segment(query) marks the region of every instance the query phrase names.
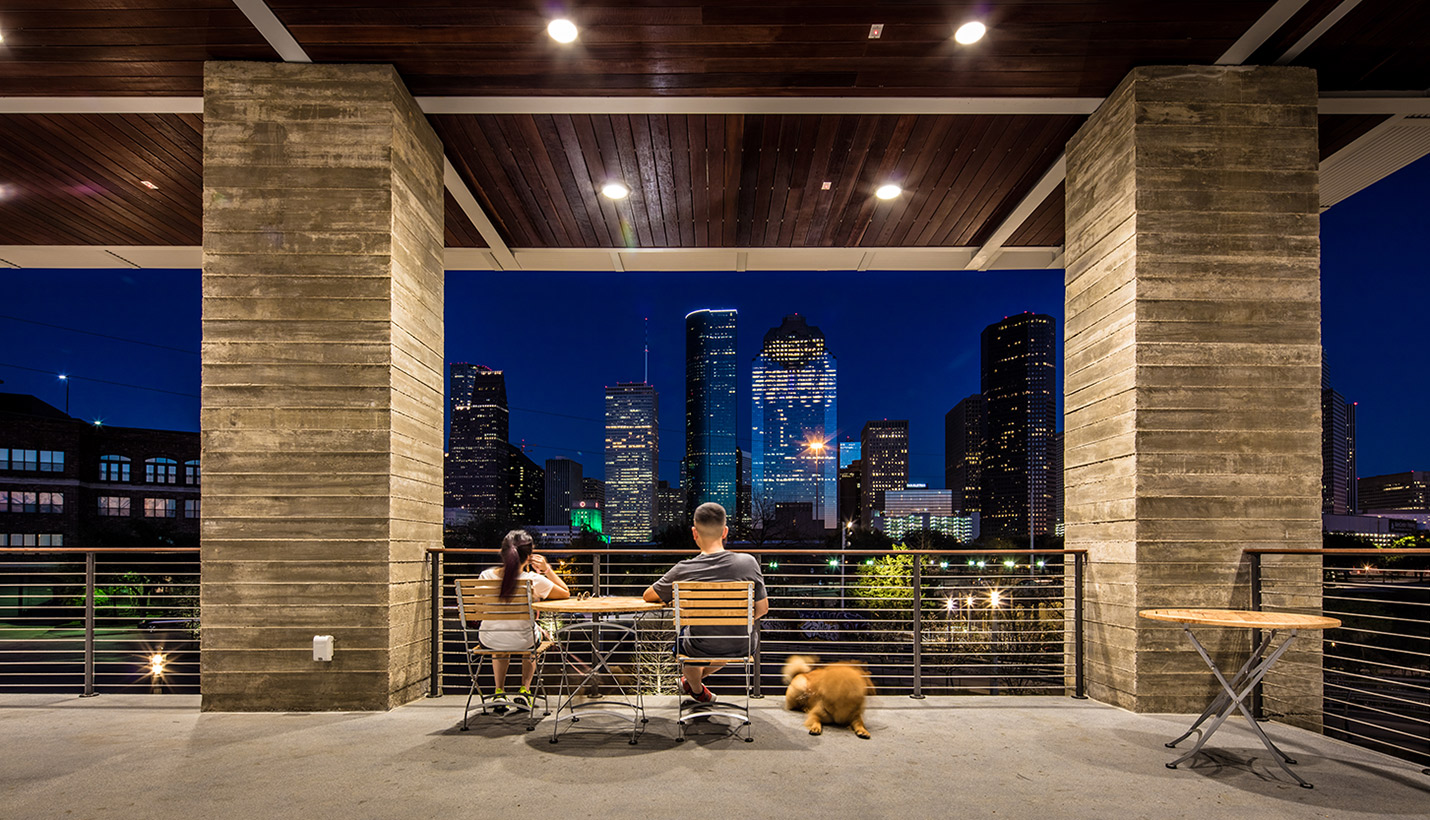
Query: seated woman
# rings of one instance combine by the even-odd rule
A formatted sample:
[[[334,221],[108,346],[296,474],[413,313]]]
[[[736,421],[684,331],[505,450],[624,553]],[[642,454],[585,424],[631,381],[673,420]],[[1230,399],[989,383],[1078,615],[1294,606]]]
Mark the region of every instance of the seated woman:
[[[519,584],[528,580],[532,581],[533,600],[560,600],[570,597],[569,589],[543,556],[533,553],[534,542],[532,536],[523,529],[510,531],[503,539],[501,549],[502,565],[484,570],[478,578],[489,580],[501,579],[499,594],[504,601],[517,596]],[[532,649],[542,640],[541,628],[534,621],[518,620],[482,621],[479,631],[480,642],[486,649],[521,651]],[[523,658],[521,686],[518,694],[510,700],[520,707],[530,709],[532,704],[530,688],[536,667],[535,657],[528,655]],[[510,655],[496,654],[491,657],[495,683],[495,697],[502,699]]]

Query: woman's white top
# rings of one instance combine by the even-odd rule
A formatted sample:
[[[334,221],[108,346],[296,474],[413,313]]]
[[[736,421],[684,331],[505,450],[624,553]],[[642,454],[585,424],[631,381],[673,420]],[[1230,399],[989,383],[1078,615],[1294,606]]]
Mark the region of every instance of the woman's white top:
[[[510,620],[482,621],[479,631],[479,638],[482,646],[488,649],[503,651],[520,651],[533,648],[541,638],[534,621]],[[519,576],[518,581],[532,580],[533,584],[533,596],[536,601],[544,600],[556,586],[552,581],[540,574],[530,571],[524,571]],[[499,580],[502,576],[502,568],[494,567],[483,571],[478,577],[484,580]]]

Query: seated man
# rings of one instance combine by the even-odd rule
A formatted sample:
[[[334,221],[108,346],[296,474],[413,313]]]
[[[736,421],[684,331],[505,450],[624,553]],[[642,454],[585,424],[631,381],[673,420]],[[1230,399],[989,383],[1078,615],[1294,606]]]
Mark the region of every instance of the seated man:
[[[676,564],[659,580],[644,592],[644,600],[651,602],[669,603],[673,597],[673,584],[678,581],[754,581],[754,616],[758,619],[768,613],[767,594],[758,561],[751,555],[726,551],[723,543],[728,534],[726,511],[720,504],[709,502],[699,506],[694,513],[692,534],[701,554]],[[687,653],[709,656],[743,656],[747,650],[749,637],[740,626],[692,627],[685,646]],[[683,693],[702,703],[714,702],[715,696],[703,683],[704,676],[719,670],[725,663],[706,665],[686,664],[680,684]]]

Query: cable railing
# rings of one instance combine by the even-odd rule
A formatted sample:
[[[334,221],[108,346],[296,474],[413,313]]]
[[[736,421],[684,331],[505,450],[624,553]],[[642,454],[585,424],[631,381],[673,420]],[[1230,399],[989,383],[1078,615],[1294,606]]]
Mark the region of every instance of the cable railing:
[[[197,693],[199,689],[199,550],[195,548],[22,548],[0,548],[0,692],[57,693]]]
[[[815,655],[826,661],[848,660],[864,662],[880,694],[935,695],[1000,694],[1083,694],[1082,587],[1085,553],[1078,550],[870,550],[786,547],[734,548],[760,560],[771,608],[761,625],[755,692],[782,692],[781,669],[789,654]],[[638,596],[672,565],[695,551],[635,547],[598,549],[542,548],[574,594]],[[432,695],[465,693],[469,686],[454,591],[456,577],[471,577],[499,562],[497,549],[432,549],[434,644],[442,647],[432,658]],[[642,618],[640,643],[620,658],[650,694],[675,694],[678,676],[670,650],[673,634],[668,614],[658,613]],[[718,675],[709,684],[721,692]]]
[[[1272,549],[1246,550],[1251,563],[1252,605],[1258,610],[1269,595],[1304,596],[1307,574],[1304,565],[1263,560],[1264,556],[1319,556],[1319,588],[1311,591],[1310,600],[1319,600],[1324,615],[1340,619],[1342,626],[1321,634],[1322,731],[1327,735],[1423,765],[1430,765],[1430,549]],[[1265,693],[1259,713],[1275,717],[1294,708]]]

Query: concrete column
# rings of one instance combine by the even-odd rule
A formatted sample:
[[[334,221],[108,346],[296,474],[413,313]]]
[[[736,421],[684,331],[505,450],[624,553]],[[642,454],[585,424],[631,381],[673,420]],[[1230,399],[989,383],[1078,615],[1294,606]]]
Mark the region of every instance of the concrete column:
[[[1217,685],[1178,628],[1137,618],[1142,607],[1248,607],[1248,547],[1314,548],[1320,546],[1320,336],[1318,205],[1317,84],[1314,72],[1300,67],[1140,67],[1131,73],[1067,145],[1066,395],[1066,546],[1090,550],[1087,604],[1088,691],[1091,697],[1141,712],[1200,711]],[[1282,662],[1281,713],[1319,712],[1320,658],[1316,634]],[[1272,568],[1277,587],[1265,607],[1317,612],[1316,563],[1295,558]],[[1246,631],[1208,633],[1208,648],[1226,663],[1249,646]]]
[[[392,67],[212,62],[205,73],[202,409],[202,688],[204,710],[381,710],[411,700],[426,690],[430,606],[423,549],[440,544],[442,532],[443,312],[442,152],[439,141]],[[327,664],[311,660],[314,635],[335,636],[335,658]]]

